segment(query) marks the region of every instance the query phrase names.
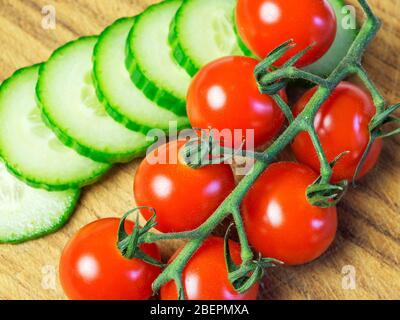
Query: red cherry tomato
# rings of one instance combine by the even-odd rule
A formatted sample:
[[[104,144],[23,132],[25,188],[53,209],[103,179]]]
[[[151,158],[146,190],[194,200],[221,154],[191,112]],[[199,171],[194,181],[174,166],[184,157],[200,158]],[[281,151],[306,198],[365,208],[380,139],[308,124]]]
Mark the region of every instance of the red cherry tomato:
[[[297,44],[295,48],[286,53],[283,57],[276,62],[276,66],[280,66],[292,56],[311,45],[315,43],[315,46],[297,62],[296,66],[301,67],[311,64],[323,56],[330,48],[335,38],[337,25],[334,11],[326,0],[238,0],[236,11],[236,19],[237,29],[240,36],[249,49],[259,57],[263,59],[274,49],[285,42],[291,39]]]
[[[237,293],[228,279],[228,274],[224,256],[224,241],[222,238],[212,237],[206,240],[199,249],[189,261],[184,270],[183,275],[183,280],[186,297],[189,300],[256,300],[258,293],[259,285],[257,284],[252,287],[244,294]],[[175,283],[171,281],[161,289],[161,300],[177,300],[178,296]],[[230,241],[229,245],[232,257],[236,264],[240,264],[240,247],[237,243]],[[171,258],[171,261],[176,258],[179,251]]]
[[[152,283],[160,273],[160,268],[148,264],[138,259],[129,260],[123,257],[117,247],[117,235],[120,219],[109,218],[96,221],[84,227],[72,238],[63,251],[60,262],[60,278],[63,289],[69,298],[75,300],[146,300],[152,296]],[[159,261],[160,255],[158,248],[155,244],[146,245],[139,247],[144,252]],[[125,225],[127,233],[133,232],[134,224],[128,220]]]
[[[233,137],[233,130],[242,129],[242,134],[239,138],[239,142],[235,141],[234,145],[230,143],[229,147],[240,145],[243,139],[246,139],[246,129],[254,130],[254,139],[255,147],[262,146],[271,140],[281,129],[284,121],[284,115],[271,97],[260,93],[254,76],[254,70],[259,61],[248,57],[227,57],[215,61],[205,66],[193,79],[189,89],[187,100],[187,111],[192,127],[206,129],[211,128],[220,130],[229,129]],[[282,96],[286,101],[286,94],[282,92]]]
[[[306,199],[306,189],[317,179],[318,175],[308,167],[297,163],[281,162],[270,166],[255,183],[243,201],[242,209],[245,226],[249,240],[254,249],[266,257],[275,258],[289,265],[301,265],[312,261],[322,255],[331,244],[335,236],[337,228],[337,215],[335,207],[325,209],[312,206]]]
[[[194,230],[207,220],[218,207],[233,190],[235,186],[235,180],[231,167],[225,164],[211,165],[198,169],[192,169],[185,164],[180,156],[180,151],[186,141],[175,141],[155,149],[142,163],[135,176],[134,193],[137,205],[155,208],[157,215],[157,230],[164,232],[181,232]],[[165,159],[166,164],[152,164],[148,161],[152,158]],[[149,210],[142,210],[142,214],[147,220],[151,218],[152,214]]]
[[[337,156],[346,151],[351,152],[342,157],[334,168],[333,181],[336,182],[343,180],[352,180],[358,165],[365,151],[370,139],[369,124],[376,112],[371,96],[353,84],[346,82],[342,82],[335,90],[319,111],[316,116],[314,124],[326,155],[330,162],[334,160]],[[319,172],[320,168],[320,163],[308,133],[303,132],[295,138],[292,149],[298,160]],[[378,139],[373,145],[359,173],[357,178],[363,177],[374,167],[378,160],[382,149],[382,139]],[[303,110],[307,103],[315,92],[316,88],[310,90],[299,100],[294,109],[294,113],[296,117]]]

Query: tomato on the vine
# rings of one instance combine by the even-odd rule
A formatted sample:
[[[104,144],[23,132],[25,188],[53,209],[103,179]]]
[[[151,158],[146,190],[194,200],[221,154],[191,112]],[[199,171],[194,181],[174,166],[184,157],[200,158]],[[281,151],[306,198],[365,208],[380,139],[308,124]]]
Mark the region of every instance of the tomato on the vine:
[[[63,289],[69,298],[75,300],[146,300],[152,296],[152,283],[160,273],[160,268],[146,263],[138,259],[125,259],[117,248],[117,236],[120,220],[115,218],[109,218],[96,221],[84,227],[69,241],[62,254],[60,261],[60,278]],[[160,260],[160,253],[158,247],[154,244],[144,244],[139,247],[143,252],[155,259]],[[130,221],[126,221],[125,226],[127,233],[133,232],[134,224]]]
[[[242,204],[242,211],[245,227],[250,243],[256,251],[260,252],[263,256],[277,259],[289,265],[298,265],[310,262],[322,255],[331,244],[335,236],[337,228],[337,213],[335,207],[325,209],[313,206],[308,201],[306,195],[307,187],[317,180],[318,175],[311,169],[301,164],[286,162],[279,162],[271,165],[260,177],[248,192]]]
[[[233,190],[235,186],[235,179],[231,167],[226,164],[209,165],[198,169],[188,167],[180,155],[180,151],[186,142],[181,140],[168,143],[157,148],[142,162],[136,174],[134,184],[134,194],[137,205],[151,207],[155,209],[157,216],[157,229],[162,232],[181,232],[194,230],[207,220],[218,207]],[[148,220],[152,217],[152,212],[148,210],[141,210],[142,215]],[[154,159],[158,159],[158,163],[152,163]]]
[[[280,66],[292,56],[311,45],[315,44],[313,48],[308,52],[297,62],[296,66],[301,67],[314,63],[328,51],[335,39],[337,26],[335,14],[329,3],[325,0],[238,0],[236,11],[236,23],[238,32],[241,38],[248,47],[253,52],[259,57],[263,59],[274,49],[292,38],[297,45],[277,61],[275,65]]]
[[[254,130],[254,141],[255,147],[259,147],[270,141],[281,130],[284,120],[284,115],[279,107],[271,97],[260,93],[254,74],[254,70],[258,63],[255,59],[247,57],[225,57],[210,63],[201,69],[191,82],[187,98],[187,111],[192,127],[204,129],[212,128],[220,131],[228,129],[234,139],[234,129],[240,129],[242,133],[239,143],[246,139],[246,130]],[[286,100],[285,92],[281,91],[281,96]],[[237,141],[233,141],[233,146],[237,146]]]
[[[371,96],[355,85],[348,82],[342,82],[323,105],[317,114],[314,123],[314,125],[328,160],[331,162],[338,156],[344,152],[349,152],[340,159],[334,167],[332,181],[337,182],[343,180],[352,180],[369,143],[370,139],[369,123],[376,113],[376,109]],[[320,168],[320,162],[310,137],[307,132],[302,132],[295,139],[292,145],[292,149],[299,161],[309,166],[319,172]],[[382,149],[382,139],[378,139],[373,144],[357,177],[358,179],[364,176],[374,167],[378,160]],[[297,116],[305,107],[315,92],[317,88],[312,88],[298,101],[294,109],[294,115]]]
[[[183,273],[183,282],[186,298],[189,300],[255,300],[258,294],[259,286],[258,284],[253,285],[246,293],[242,294],[237,293],[228,278],[228,273],[224,253],[224,239],[215,237],[210,237],[204,242],[185,267]],[[175,283],[171,281],[161,288],[161,300],[178,300],[178,294]],[[236,242],[230,241],[229,246],[233,260],[238,266],[241,262],[240,255],[240,247]],[[174,260],[180,251],[178,251],[170,260],[170,262]]]

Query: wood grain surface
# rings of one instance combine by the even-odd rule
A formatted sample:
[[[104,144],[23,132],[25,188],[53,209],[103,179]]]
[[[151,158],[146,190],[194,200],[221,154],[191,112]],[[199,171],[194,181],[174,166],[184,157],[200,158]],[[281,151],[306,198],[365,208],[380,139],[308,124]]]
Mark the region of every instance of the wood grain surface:
[[[331,249],[319,260],[309,265],[295,268],[282,268],[269,270],[262,295],[263,299],[400,299],[400,216],[399,212],[400,178],[400,166],[399,137],[386,141],[385,149],[378,166],[355,190],[351,190],[339,207],[340,225],[336,240]],[[46,60],[54,49],[67,42],[84,35],[98,34],[118,17],[138,14],[154,1],[147,0],[90,0],[0,0],[0,82],[10,76],[16,69]],[[85,189],[76,213],[66,227],[57,233],[39,240],[16,246],[0,245],[0,299],[66,299],[57,278],[58,261],[62,249],[70,237],[83,225],[101,217],[119,216],[134,205],[132,195],[132,179],[139,161],[126,165],[117,166],[99,183]],[[370,0],[373,8],[383,21],[383,29],[366,54],[365,66],[390,103],[400,102],[400,0]],[[51,4],[56,8],[57,21],[56,30],[42,29],[42,7]],[[163,256],[168,257],[178,243],[163,244]],[[349,272],[355,275],[355,286],[348,286]]]

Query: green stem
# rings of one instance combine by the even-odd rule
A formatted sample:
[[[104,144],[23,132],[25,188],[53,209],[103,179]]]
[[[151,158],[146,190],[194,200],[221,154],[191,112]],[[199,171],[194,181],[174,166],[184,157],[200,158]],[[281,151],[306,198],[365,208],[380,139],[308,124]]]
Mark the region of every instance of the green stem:
[[[381,94],[380,93],[376,86],[370,78],[364,68],[360,65],[354,70],[359,77],[364,83],[371,94],[378,114],[383,112],[385,108],[385,100]]]
[[[272,73],[265,74],[260,81],[262,83],[273,83],[283,78],[290,79],[301,79],[309,81],[317,85],[326,87],[330,87],[330,82],[326,79],[321,78],[319,76],[291,66],[291,67],[282,68],[277,70]]]
[[[199,231],[198,230],[194,230],[189,232],[173,233],[147,233],[141,237],[139,242],[142,243],[153,243],[159,241],[175,240],[182,239],[188,239],[195,238],[199,235]]]
[[[232,212],[232,214],[236,227],[241,247],[241,254],[242,264],[246,264],[253,259],[253,253],[250,247],[244,225],[243,221],[239,207],[236,207]]]
[[[255,152],[247,150],[244,150],[242,156],[255,159],[255,160],[263,162],[269,161],[268,160],[263,152]]]
[[[252,170],[238,185],[231,195],[227,198],[225,200],[216,211],[196,232],[197,237],[190,240],[185,246],[177,257],[167,267],[160,275],[153,284],[153,290],[157,292],[160,288],[171,280],[173,280],[177,270],[181,270],[182,266],[186,265],[189,260],[215,228],[239,206],[247,192],[272,161],[281,151],[284,147],[288,145],[295,136],[300,132],[301,128],[300,124],[302,117],[300,116],[293,124],[286,129],[285,133],[280,136],[263,154],[264,158],[269,160],[262,162],[256,162]]]
[[[153,284],[154,291],[159,290],[163,285],[172,280],[176,281],[178,288],[182,290],[182,272],[187,263],[214,229],[227,217],[232,213],[238,230],[242,249],[243,263],[240,270],[246,270],[246,264],[253,256],[249,247],[239,209],[242,201],[249,189],[283,149],[302,131],[309,132],[321,161],[322,173],[325,180],[329,180],[331,173],[330,167],[314,129],[314,119],[321,106],[328,98],[336,86],[349,74],[356,72],[369,84],[369,88],[375,91],[371,83],[367,81],[367,76],[359,67],[363,53],[379,29],[380,23],[365,0],[359,0],[360,5],[364,9],[367,19],[346,56],[327,79],[323,79],[302,71],[289,67],[282,68],[283,72],[279,70],[268,73],[268,61],[273,61],[281,54],[291,48],[289,41],[273,53],[277,56],[269,57],[257,69],[260,73],[259,83],[260,89],[267,88],[271,80],[285,79],[296,76],[318,84],[319,86],[315,93],[300,115],[290,123],[286,129],[265,152],[257,156],[258,160],[254,165],[250,173],[246,175],[231,194],[205,223],[196,230],[191,232],[162,235],[148,234],[140,242],[150,242],[160,240],[190,238],[188,242],[177,257],[170,263]]]
[[[314,126],[313,126],[308,129],[308,133],[312,141],[316,151],[321,164],[321,183],[329,183],[331,179],[333,172],[331,165],[326,156],[325,152],[315,129]]]
[[[279,94],[274,94],[276,95],[272,95],[272,97],[277,104],[285,115],[290,124],[294,121],[294,117],[290,107],[289,106],[283,99]]]

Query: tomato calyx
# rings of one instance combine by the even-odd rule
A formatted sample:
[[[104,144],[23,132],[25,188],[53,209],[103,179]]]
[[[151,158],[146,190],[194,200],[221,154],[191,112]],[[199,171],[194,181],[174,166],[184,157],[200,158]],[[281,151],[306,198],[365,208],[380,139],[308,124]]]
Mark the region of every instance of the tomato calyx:
[[[396,104],[391,106],[385,110],[378,112],[375,116],[371,121],[369,125],[370,139],[365,151],[358,165],[353,178],[353,185],[356,185],[356,180],[360,171],[363,166],[372,147],[377,139],[383,139],[391,137],[400,134],[400,128],[393,129],[392,131],[386,132],[383,131],[383,127],[388,124],[400,122],[400,118],[393,115],[396,111],[400,109],[400,104]]]
[[[233,225],[232,223],[228,228],[225,235],[224,242],[224,252],[225,260],[228,272],[228,278],[231,283],[235,289],[238,293],[242,294],[246,292],[263,278],[265,274],[266,269],[271,267],[275,267],[284,263],[276,259],[270,258],[263,258],[259,253],[258,260],[253,260],[251,259],[243,261],[241,265],[236,265],[231,255],[229,245],[229,237],[230,231]]]
[[[255,76],[260,88],[260,92],[265,94],[272,95],[276,94],[287,85],[287,81],[292,77],[297,78],[293,71],[298,70],[298,72],[302,71],[294,66],[298,60],[302,58],[305,54],[315,46],[315,43],[304,49],[292,57],[280,67],[275,67],[274,63],[291,49],[295,48],[296,45],[292,39],[285,42],[272,51],[255,69]],[[286,74],[288,76],[280,77],[280,75]],[[273,74],[269,72],[273,70]],[[289,70],[292,72],[287,72]]]
[[[372,120],[369,127],[370,128],[370,132],[377,132],[379,138],[383,138],[390,137],[394,135],[400,134],[400,128],[398,128],[387,133],[383,132],[382,127],[387,124],[400,122],[400,118],[393,115],[396,111],[400,109],[400,104],[396,104],[388,108],[381,113],[377,114]]]
[[[154,209],[149,207],[137,207],[124,214],[125,215],[121,218],[118,230],[118,235],[117,246],[119,250],[123,257],[130,260],[136,258],[143,260],[145,262],[155,266],[163,267],[164,264],[148,255],[139,249],[139,245],[141,244],[141,237],[147,233],[153,228],[157,225],[156,220],[156,214]],[[128,217],[132,214],[137,212],[142,209],[148,209],[154,213],[153,217],[147,222],[143,228],[140,227],[139,220],[139,215],[137,215],[133,232],[130,234],[127,233],[125,229],[125,223]]]
[[[259,85],[260,92],[264,94],[273,95],[277,94],[281,90],[286,87],[288,81],[276,81],[275,79],[272,81],[265,80],[270,70],[275,71],[282,68],[273,67],[274,62],[275,62],[287,52],[291,49],[295,47],[293,40],[289,40],[279,46],[270,53],[267,56],[264,60],[259,63],[254,72],[257,81]]]
[[[192,168],[197,169],[208,165],[224,163],[242,152],[241,149],[237,150],[225,148],[221,145],[222,141],[217,139],[215,130],[211,128],[209,130],[197,128],[193,130],[199,132],[199,136],[191,139],[185,144],[181,150],[181,155],[187,165]]]
[[[303,79],[322,86],[331,87],[331,82],[313,74],[300,69],[294,66],[299,59],[300,59],[316,45],[313,44],[296,54],[280,67],[275,67],[274,63],[291,49],[293,49],[296,45],[293,40],[288,40],[274,50],[262,61],[258,65],[255,69],[254,73],[260,92],[271,96],[285,115],[290,125],[294,121],[294,117],[290,107],[280,96],[278,93],[285,88],[291,79]]]
[[[323,208],[327,208],[335,206],[341,201],[345,194],[347,190],[349,184],[347,180],[344,180],[334,184],[329,182],[331,176],[332,170],[328,173],[321,174],[315,182],[307,188],[306,195],[308,200],[311,205]],[[333,169],[339,160],[344,156],[350,152],[346,151],[337,156],[328,166]]]
[[[316,182],[307,188],[306,195],[308,200],[311,205],[323,208],[327,208],[335,206],[341,201],[346,192],[348,185],[348,181],[345,180],[335,184],[326,183],[322,183],[322,178],[320,177]]]
[[[222,145],[222,141],[216,138],[216,130],[212,128],[208,129],[193,129],[199,132],[200,136],[191,138],[182,148],[180,154],[186,165],[194,169],[201,168],[205,166],[219,164],[228,163],[237,156],[247,157],[251,157],[256,160],[265,161],[267,160],[262,153],[252,151],[244,149],[245,144],[245,140],[242,141],[240,146],[236,148],[230,148]]]

